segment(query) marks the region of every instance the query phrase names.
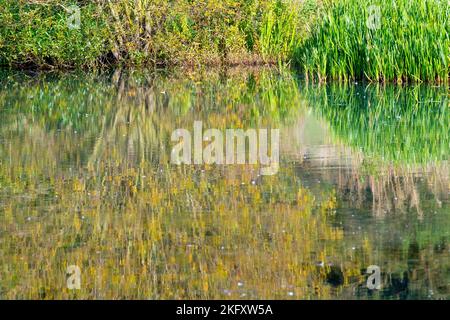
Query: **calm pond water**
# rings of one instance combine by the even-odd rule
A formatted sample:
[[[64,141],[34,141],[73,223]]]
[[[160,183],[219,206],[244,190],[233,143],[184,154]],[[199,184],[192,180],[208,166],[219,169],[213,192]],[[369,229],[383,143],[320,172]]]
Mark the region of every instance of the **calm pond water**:
[[[245,299],[450,299],[449,120],[448,87],[415,86],[409,87],[350,84],[309,85],[286,71],[239,69],[220,72],[190,73],[168,76],[116,71],[109,75],[83,74],[47,75],[0,73],[0,299],[37,298]],[[280,128],[280,167],[277,175],[262,176],[257,165],[175,165],[170,163],[172,130],[183,127],[191,131],[195,120],[203,121],[203,128]],[[366,269],[372,265],[380,266],[381,290],[368,290]],[[68,290],[67,285],[67,267],[77,265],[81,273],[80,290]]]

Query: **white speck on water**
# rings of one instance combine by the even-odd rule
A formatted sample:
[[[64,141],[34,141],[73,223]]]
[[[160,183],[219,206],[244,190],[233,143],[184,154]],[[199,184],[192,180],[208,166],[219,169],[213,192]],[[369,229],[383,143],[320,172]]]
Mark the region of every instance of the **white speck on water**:
[[[237,283],[238,287],[242,287],[244,284],[241,282],[239,282]]]
[[[288,292],[288,296],[294,296],[294,292]]]

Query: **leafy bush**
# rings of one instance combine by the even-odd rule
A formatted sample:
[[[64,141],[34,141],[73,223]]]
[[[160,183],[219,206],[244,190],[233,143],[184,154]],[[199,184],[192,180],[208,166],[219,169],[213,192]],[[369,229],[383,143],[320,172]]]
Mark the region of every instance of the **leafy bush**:
[[[0,0],[0,19],[1,23],[0,34],[0,65],[17,65],[26,66],[35,65],[43,67],[48,66],[83,66],[97,64],[102,57],[108,50],[108,43],[106,39],[110,36],[107,26],[98,13],[96,4],[85,4],[80,7],[82,19],[80,29],[69,28],[67,23],[69,15],[67,9],[76,2],[66,1],[46,1]]]
[[[139,65],[147,64],[156,65],[223,63],[261,60],[263,54],[266,61],[275,59],[279,57],[286,58],[297,36],[298,26],[297,19],[300,6],[296,5],[297,10],[292,10],[293,4],[284,3],[280,0],[182,0],[116,0],[68,1],[62,0],[32,1],[0,0],[0,19],[3,25],[0,32],[0,65],[71,66],[89,66],[112,61],[116,63]],[[69,14],[66,9],[75,4],[81,8],[81,28],[71,30],[68,26],[67,21]]]

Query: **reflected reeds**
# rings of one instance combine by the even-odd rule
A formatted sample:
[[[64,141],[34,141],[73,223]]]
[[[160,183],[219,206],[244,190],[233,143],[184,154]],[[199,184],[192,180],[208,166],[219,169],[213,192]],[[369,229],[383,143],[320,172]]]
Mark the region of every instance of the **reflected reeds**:
[[[448,123],[446,105],[435,103],[440,109],[421,111],[416,102],[411,108],[396,109],[399,95],[408,104],[411,98],[395,88],[391,93],[378,89],[369,93],[371,109],[357,109],[359,102],[351,88],[306,88],[288,73],[279,73],[273,70],[241,70],[225,73],[185,74],[177,78],[151,74],[116,72],[110,75],[73,75],[24,78],[16,75],[3,78],[0,91],[0,262],[0,298],[132,298],[166,299],[257,298],[393,298],[426,297],[433,291],[432,298],[445,297],[448,293],[445,271],[448,267],[448,171],[444,141]],[[206,126],[217,128],[275,126],[282,128],[282,149],[280,173],[271,177],[260,176],[256,166],[174,166],[169,163],[171,130],[182,127],[191,128],[194,120],[203,120]],[[364,270],[371,264],[381,264],[385,289],[371,296],[365,288]],[[76,264],[82,269],[82,290],[73,292],[66,288],[66,266]],[[388,148],[381,142],[391,135],[410,141],[410,148],[401,148],[399,138]],[[420,99],[440,101],[434,89],[419,94]],[[387,132],[365,132],[375,127],[374,122],[383,122]],[[399,124],[391,119],[395,113],[407,122]],[[332,100],[349,106],[334,109]],[[405,271],[409,282],[402,281]]]

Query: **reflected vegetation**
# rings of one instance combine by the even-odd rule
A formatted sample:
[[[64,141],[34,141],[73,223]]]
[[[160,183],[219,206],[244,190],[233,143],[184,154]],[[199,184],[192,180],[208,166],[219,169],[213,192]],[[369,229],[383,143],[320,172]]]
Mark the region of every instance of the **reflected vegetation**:
[[[449,239],[450,221],[448,162],[449,134],[448,87],[415,86],[308,85],[285,70],[231,70],[220,72],[188,73],[172,76],[118,70],[110,74],[82,74],[50,75],[0,74],[0,298],[77,298],[205,299],[218,298],[318,299],[334,298],[369,299],[449,298]],[[171,132],[179,127],[191,129],[194,120],[201,120],[208,128],[281,128],[281,165],[277,176],[260,176],[256,165],[212,166],[175,166],[170,164]],[[378,264],[382,272],[382,291],[371,291],[366,288],[366,268]],[[66,285],[66,267],[77,264],[82,270],[81,290],[67,290]]]

